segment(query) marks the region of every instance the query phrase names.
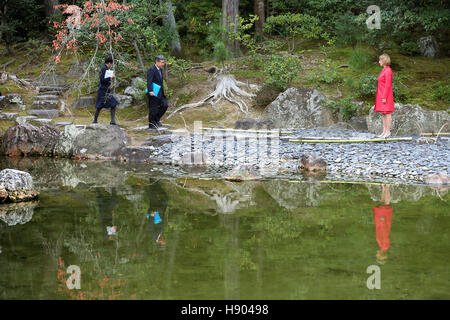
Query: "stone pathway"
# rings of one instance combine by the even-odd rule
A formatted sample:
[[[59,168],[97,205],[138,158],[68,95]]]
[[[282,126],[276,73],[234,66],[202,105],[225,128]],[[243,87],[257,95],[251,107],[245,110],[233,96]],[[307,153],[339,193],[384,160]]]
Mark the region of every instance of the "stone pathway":
[[[59,86],[56,85],[52,86],[38,86],[38,95],[34,97],[34,100],[27,112],[30,115],[36,116],[35,122],[42,123],[49,122],[41,119],[54,119],[59,117],[59,112],[62,111],[63,103],[60,97],[67,89],[67,86]]]

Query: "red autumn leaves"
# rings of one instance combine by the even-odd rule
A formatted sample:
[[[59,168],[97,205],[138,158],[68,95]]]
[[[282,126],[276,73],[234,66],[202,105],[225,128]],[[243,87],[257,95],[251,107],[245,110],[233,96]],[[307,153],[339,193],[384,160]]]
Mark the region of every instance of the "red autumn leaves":
[[[89,32],[88,38],[95,38],[98,44],[102,44],[108,41],[113,41],[116,43],[123,38],[117,30],[121,22],[119,17],[119,13],[132,9],[133,5],[124,5],[111,0],[101,0],[97,2],[87,1],[84,3],[82,8],[75,5],[58,5],[54,8],[61,10],[63,14],[67,16],[63,22],[50,21],[57,30],[52,47],[57,50],[65,49],[76,51],[78,47],[77,36],[80,34],[76,31],[83,30]],[[56,65],[60,60],[61,56],[59,54],[54,57]],[[133,19],[127,19],[126,22],[133,24]]]

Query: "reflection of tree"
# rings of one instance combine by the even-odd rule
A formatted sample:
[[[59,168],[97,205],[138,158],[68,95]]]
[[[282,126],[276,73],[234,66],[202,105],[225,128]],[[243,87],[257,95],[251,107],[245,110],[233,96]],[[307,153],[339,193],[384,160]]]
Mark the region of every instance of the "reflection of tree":
[[[208,185],[207,187],[187,185],[185,183],[181,184],[181,182],[174,182],[176,186],[184,189],[191,193],[199,193],[215,203],[216,212],[223,214],[230,214],[239,209],[248,207],[251,203],[251,193],[253,189],[257,184],[252,182],[233,183],[229,182],[217,181],[212,186]]]

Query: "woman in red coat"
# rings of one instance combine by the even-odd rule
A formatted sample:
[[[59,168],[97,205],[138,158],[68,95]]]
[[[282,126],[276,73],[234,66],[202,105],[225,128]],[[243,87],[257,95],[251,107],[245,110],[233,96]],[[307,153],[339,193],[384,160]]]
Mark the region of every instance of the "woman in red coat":
[[[386,54],[382,54],[379,58],[379,63],[384,69],[381,71],[377,81],[377,89],[375,105],[374,111],[382,113],[383,125],[383,133],[378,137],[384,138],[388,138],[391,134],[390,129],[392,121],[392,117],[391,114],[394,110],[394,106],[392,84],[392,78],[393,74],[390,65],[390,57]]]

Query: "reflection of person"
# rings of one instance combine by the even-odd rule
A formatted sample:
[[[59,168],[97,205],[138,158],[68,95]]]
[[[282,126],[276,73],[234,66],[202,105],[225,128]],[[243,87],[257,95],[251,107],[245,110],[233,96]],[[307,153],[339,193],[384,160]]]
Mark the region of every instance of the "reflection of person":
[[[373,206],[374,220],[376,232],[376,239],[380,248],[376,255],[378,264],[384,264],[387,258],[387,251],[390,246],[390,232],[392,216],[393,210],[390,204],[390,192],[389,185],[382,184],[382,198],[381,200],[382,204],[374,207]]]
[[[151,178],[150,180],[150,184],[148,188],[149,206],[147,214],[147,218],[149,221],[149,227],[150,237],[156,242],[158,249],[166,249],[166,242],[163,233],[164,224],[163,222],[164,214],[168,204],[168,198],[166,193],[158,181],[156,181]]]
[[[110,194],[99,188],[97,190],[97,201],[99,210],[100,220],[102,226],[102,230],[104,235],[106,239],[113,240],[117,233],[117,226],[114,225],[113,221],[114,209],[119,201],[116,192],[115,188],[112,188],[112,193]]]
[[[377,86],[376,99],[375,104],[374,111],[382,113],[383,127],[383,133],[378,137],[384,138],[388,138],[391,134],[390,130],[392,119],[391,115],[394,110],[394,105],[392,85],[392,79],[393,75],[392,70],[390,67],[390,57],[386,54],[382,54],[379,58],[379,63],[383,68],[379,75],[377,82]]]
[[[166,111],[168,107],[167,99],[164,93],[163,78],[162,68],[164,67],[165,59],[163,55],[158,55],[155,59],[155,65],[149,68],[147,72],[147,93],[149,112],[148,118],[149,122],[149,129],[156,129],[163,126],[160,120]],[[156,96],[153,91],[153,83],[160,86],[160,89]]]
[[[110,92],[111,83],[111,79],[115,77],[113,73],[106,78],[105,79],[106,72],[111,70],[110,69],[113,64],[113,59],[112,55],[108,55],[105,59],[105,63],[101,70],[96,103],[96,109],[93,123],[98,123],[98,117],[102,108],[110,108],[111,118],[110,125],[117,125],[115,121],[115,117],[116,107],[119,103]]]

